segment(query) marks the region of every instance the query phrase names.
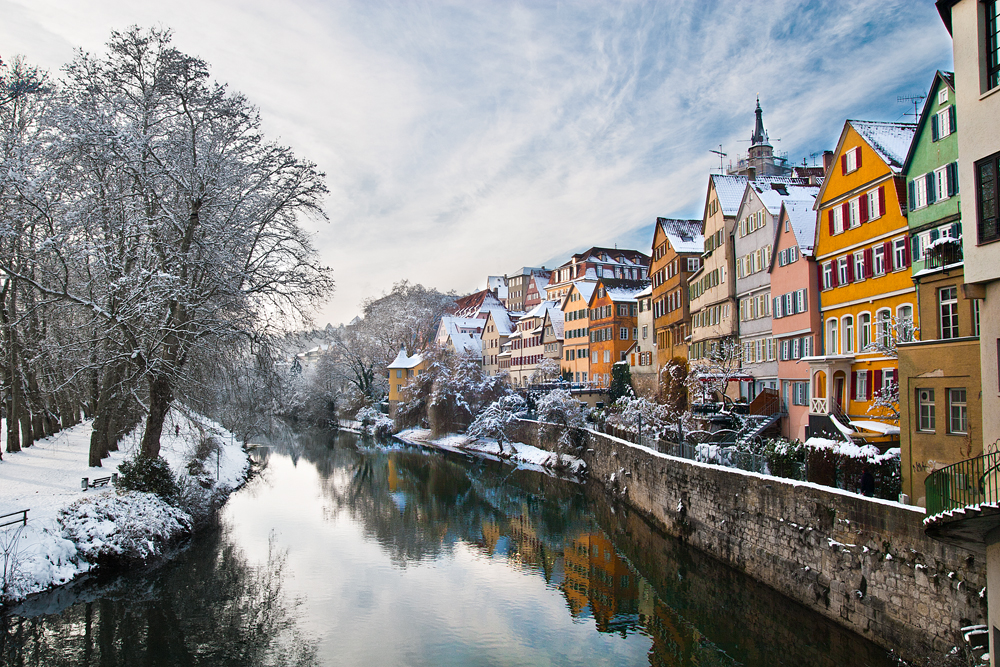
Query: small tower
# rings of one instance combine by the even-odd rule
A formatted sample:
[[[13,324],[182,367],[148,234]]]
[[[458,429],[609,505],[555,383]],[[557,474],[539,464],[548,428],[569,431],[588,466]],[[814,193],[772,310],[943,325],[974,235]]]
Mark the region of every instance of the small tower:
[[[755,126],[750,141],[751,145],[745,158],[740,158],[735,165],[727,169],[727,174],[744,176],[752,180],[759,176],[787,176],[791,174],[791,168],[786,164],[784,158],[776,157],[763,123],[760,101],[758,95],[755,111]]]
[[[773,156],[773,148],[769,143],[768,136],[763,125],[762,110],[758,96],[755,111],[755,128],[751,138],[751,145],[749,151],[749,157],[751,160],[764,158],[769,158]]]

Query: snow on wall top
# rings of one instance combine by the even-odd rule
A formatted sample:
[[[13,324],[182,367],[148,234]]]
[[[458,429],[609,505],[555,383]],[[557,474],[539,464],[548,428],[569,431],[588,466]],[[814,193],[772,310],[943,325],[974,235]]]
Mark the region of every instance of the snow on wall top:
[[[890,167],[896,173],[900,172],[916,130],[916,125],[912,123],[904,123],[850,120],[848,122]]]
[[[817,214],[813,209],[815,198],[815,193],[811,199],[805,200],[784,202],[785,211],[794,233],[800,251],[803,256],[812,256],[814,248],[816,221]]]
[[[704,238],[701,233],[702,220],[674,219],[658,217],[657,221],[674,250],[679,253],[701,253],[704,249]]]

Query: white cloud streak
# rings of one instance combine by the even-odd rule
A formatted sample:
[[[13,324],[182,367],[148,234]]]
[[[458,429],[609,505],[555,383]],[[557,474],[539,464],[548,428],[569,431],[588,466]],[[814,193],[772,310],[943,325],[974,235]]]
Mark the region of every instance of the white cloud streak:
[[[243,92],[261,108],[267,132],[319,164],[329,177],[328,223],[315,224],[315,241],[338,280],[337,296],[317,315],[320,322],[350,320],[364,297],[379,294],[401,279],[467,292],[485,283],[485,276],[552,260],[584,247],[626,240],[649,252],[643,233],[657,215],[700,218],[708,173],[719,161],[707,151],[721,144],[731,157],[747,147],[755,95],[760,94],[771,139],[795,161],[833,146],[846,118],[898,119],[907,107],[896,104],[896,95],[924,92],[936,69],[951,67],[951,43],[930,2],[916,4],[899,0],[854,0],[832,4],[804,1],[647,3],[385,2],[206,2],[138,3],[130,0],[0,2],[0,58],[19,53],[52,70],[69,60],[74,46],[98,52],[112,29],[155,24],[172,27],[178,47],[211,62],[214,76]]]

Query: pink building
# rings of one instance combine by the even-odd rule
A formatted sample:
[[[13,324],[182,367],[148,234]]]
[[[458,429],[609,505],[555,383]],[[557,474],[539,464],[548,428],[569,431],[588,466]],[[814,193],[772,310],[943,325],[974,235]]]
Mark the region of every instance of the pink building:
[[[790,439],[804,441],[808,435],[810,388],[810,365],[801,359],[814,355],[818,341],[816,337],[821,330],[818,293],[818,274],[813,254],[816,219],[814,195],[807,200],[784,202],[780,211],[771,261],[772,333],[777,348],[779,389],[782,408],[787,413],[782,422],[782,435]]]

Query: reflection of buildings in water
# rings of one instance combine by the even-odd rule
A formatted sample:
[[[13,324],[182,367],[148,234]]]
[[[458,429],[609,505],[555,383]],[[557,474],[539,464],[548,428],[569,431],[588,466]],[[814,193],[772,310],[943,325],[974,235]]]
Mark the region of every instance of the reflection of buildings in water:
[[[652,614],[644,611],[649,608],[644,602],[642,605],[643,611],[640,616],[646,631],[653,641],[649,654],[649,660],[652,667],[676,667],[692,665],[735,665],[739,664],[714,645],[691,624],[683,619],[677,612],[654,596],[652,600]]]
[[[510,519],[510,535],[515,545],[515,551],[509,557],[524,565],[537,567],[541,569],[547,583],[551,583],[553,575],[556,569],[557,551],[543,541],[539,536],[526,508],[524,512]]]
[[[571,613],[575,617],[581,615],[589,607],[600,632],[625,632],[639,624],[640,589],[649,585],[632,570],[629,564],[618,556],[610,540],[602,532],[578,535],[566,545],[563,552],[565,577],[562,588]]]

